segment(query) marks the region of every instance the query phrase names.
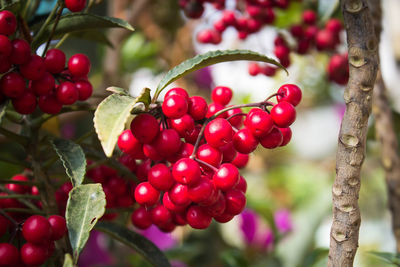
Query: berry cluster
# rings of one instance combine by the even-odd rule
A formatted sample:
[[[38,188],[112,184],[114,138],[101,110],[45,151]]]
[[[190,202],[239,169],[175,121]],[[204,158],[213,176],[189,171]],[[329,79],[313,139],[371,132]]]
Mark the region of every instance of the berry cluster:
[[[15,212],[8,212],[7,209],[14,208],[24,208],[24,205],[14,198],[3,198],[0,202],[0,208],[5,212],[0,217],[0,237],[8,236],[8,242],[0,243],[0,266],[40,266],[53,254],[55,246],[54,241],[61,239],[67,231],[65,218],[58,215],[52,215],[46,218],[40,215],[33,215],[28,217],[24,214]],[[27,194],[38,195],[38,190],[36,186],[31,187],[25,185],[9,183],[5,188],[16,194]],[[16,175],[10,180],[15,181],[30,181],[25,175]],[[9,195],[6,193],[0,193],[3,196]],[[40,202],[37,201],[37,205],[40,207]],[[13,244],[18,243],[18,248]],[[24,239],[21,239],[21,232]]]
[[[87,56],[83,54],[76,54],[69,59],[67,64],[69,68],[65,68],[66,62],[66,57],[63,51],[56,49],[50,49],[43,58],[35,54],[32,54],[30,44],[26,41],[18,38],[10,40],[9,36],[13,35],[16,31],[17,25],[16,17],[9,11],[5,10],[0,12],[0,73],[3,74],[0,80],[0,104],[7,99],[11,99],[14,109],[21,114],[29,114],[33,113],[38,105],[42,112],[52,114],[56,114],[60,112],[63,105],[69,105],[74,104],[78,100],[82,101],[86,100],[91,96],[93,89],[91,83],[87,80],[87,76],[90,70],[90,62]]]
[[[123,131],[117,143],[124,157],[129,155],[129,161],[142,160],[135,167],[134,172],[141,183],[137,185],[134,191],[135,201],[142,206],[135,210],[131,217],[133,224],[142,230],[154,224],[163,231],[171,231],[178,225],[188,224],[195,229],[206,229],[213,219],[222,223],[229,221],[244,209],[246,202],[245,194],[247,186],[246,180],[240,175],[238,168],[243,168],[247,163],[250,153],[254,151],[259,144],[270,149],[285,145],[291,140],[291,131],[289,127],[296,118],[295,106],[301,101],[301,91],[296,85],[287,84],[278,89],[276,96],[277,104],[266,101],[258,103],[235,106],[227,106],[232,98],[232,92],[230,88],[222,86],[216,87],[212,92],[213,103],[208,104],[204,98],[199,96],[190,97],[183,88],[173,88],[166,93],[163,103],[145,113],[139,114],[132,120],[130,130]],[[241,107],[254,107],[247,113],[242,113]]]
[[[265,25],[269,25],[273,23],[275,19],[275,13],[274,8],[286,9],[291,1],[289,0],[248,0],[246,1],[237,1],[237,10],[224,10],[221,15],[221,17],[214,22],[213,27],[214,28],[201,30],[197,35],[198,42],[203,43],[217,44],[221,42],[222,38],[221,36],[226,29],[231,26],[237,30],[239,39],[242,40],[246,39],[248,35],[257,32]],[[180,4],[187,16],[191,18],[200,18],[204,10],[203,5],[206,2],[213,3],[217,9],[224,9],[225,5],[225,0],[219,1],[185,0],[187,1],[180,1]]]
[[[340,38],[340,34],[343,28],[340,20],[334,18],[327,21],[323,28],[318,28],[316,24],[317,20],[317,16],[315,12],[311,10],[305,10],[302,15],[302,23],[293,25],[290,27],[289,32],[295,43],[291,48],[283,35],[278,35],[274,42],[274,54],[285,68],[290,66],[290,51],[303,55],[309,53],[314,46],[318,51],[323,52],[334,53],[338,46],[341,42]],[[347,54],[342,55],[338,54],[334,54],[331,58],[327,68],[328,77],[330,80],[342,85],[347,83],[348,79],[348,73]],[[274,76],[277,68],[266,65],[263,66],[256,63],[249,63],[249,74],[255,76],[259,74],[263,74],[267,76]]]

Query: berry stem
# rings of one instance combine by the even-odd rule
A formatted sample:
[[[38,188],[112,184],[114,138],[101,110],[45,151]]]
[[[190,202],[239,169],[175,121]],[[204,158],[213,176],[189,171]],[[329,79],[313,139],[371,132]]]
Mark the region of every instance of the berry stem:
[[[61,17],[63,9],[64,9],[64,0],[63,2],[62,0],[60,5],[59,2],[57,2],[58,10],[55,20],[54,25],[47,41],[46,44],[45,48],[42,55],[43,56],[45,55],[49,47],[51,41],[55,33],[55,31],[57,27],[59,21]]]
[[[234,114],[228,117],[227,119],[228,121],[234,117],[239,116],[245,116],[248,114],[246,113],[238,113]]]
[[[210,164],[203,161],[194,157],[193,160],[197,161],[197,162],[206,166],[213,170],[214,172],[218,171],[218,169]]]
[[[0,209],[0,214],[2,215],[10,221],[10,222],[16,226],[17,224],[18,226],[18,222],[16,221],[10,216],[2,209]]]
[[[32,210],[32,212],[41,211],[41,210],[29,201],[25,200],[25,198],[29,198],[25,196],[24,198],[16,198],[19,202],[23,204]],[[15,192],[12,191],[1,185],[0,186],[0,190],[9,194],[6,198],[14,198],[9,196],[14,195],[15,195]],[[11,179],[10,181],[9,179],[9,183],[12,183]]]
[[[45,31],[46,28],[50,23],[53,19],[54,15],[55,16],[59,5],[58,2],[57,3],[54,7],[49,15],[35,36],[36,41],[37,40],[40,40]]]
[[[44,211],[40,210],[34,210],[23,208],[6,208],[2,210],[5,212],[10,212],[23,213],[27,214],[42,215],[46,215],[46,213]]]
[[[20,194],[11,194],[9,195],[0,195],[0,199],[34,199],[39,200],[40,198],[40,197],[36,195]],[[12,183],[11,180],[10,183]]]
[[[271,95],[266,99],[265,98],[265,102],[276,96],[283,96],[283,93],[275,93]]]

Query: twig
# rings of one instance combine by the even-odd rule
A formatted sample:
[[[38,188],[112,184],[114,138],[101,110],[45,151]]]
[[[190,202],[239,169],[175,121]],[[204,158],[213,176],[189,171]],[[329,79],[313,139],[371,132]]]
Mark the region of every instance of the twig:
[[[49,47],[51,41],[55,33],[57,26],[62,14],[62,12],[64,8],[64,1],[62,1],[61,4],[58,4],[58,8],[59,8],[57,13],[53,27],[51,32],[46,43],[45,50],[44,48],[42,56],[44,56],[46,53]]]

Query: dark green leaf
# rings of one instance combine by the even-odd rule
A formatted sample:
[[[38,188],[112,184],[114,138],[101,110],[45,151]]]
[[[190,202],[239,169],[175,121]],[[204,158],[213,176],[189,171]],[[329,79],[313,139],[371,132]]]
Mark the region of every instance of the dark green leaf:
[[[56,138],[51,142],[55,150],[59,157],[62,162],[67,174],[70,178],[73,186],[78,186],[82,184],[86,170],[86,158],[84,153],[81,147],[73,142],[72,141],[58,138]]]
[[[198,55],[194,57],[183,62],[169,71],[160,82],[157,87],[155,95],[156,96],[167,86],[171,83],[183,76],[196,70],[215,64],[223,62],[236,61],[240,60],[259,61],[269,63],[277,66],[283,69],[287,72],[285,68],[279,63],[273,59],[253,51],[247,50],[226,50],[222,51],[218,50],[216,51],[211,51],[204,54]]]
[[[79,32],[89,30],[97,30],[103,28],[111,28],[116,27],[123,28],[128,30],[133,31],[134,29],[129,23],[121,19],[104,16],[98,16],[93,14],[81,13],[69,13],[69,14],[62,16],[57,26],[54,37],[58,37],[67,33]],[[31,45],[35,48],[45,42],[50,34],[53,28],[53,23],[48,24],[42,33],[42,34],[36,36]]]
[[[3,117],[4,117],[8,103],[8,101],[6,101],[1,104],[0,105],[0,125],[1,125]]]
[[[321,19],[321,21],[325,21],[329,19],[337,8],[338,8],[339,4],[339,0],[319,0],[318,3],[318,15]]]
[[[100,103],[97,108],[94,115],[94,125],[95,129],[104,151],[107,157],[111,157],[119,136],[124,129],[127,121],[134,107],[138,102],[142,102],[147,107],[151,100],[150,95],[150,89],[145,88],[137,98],[125,95],[113,94],[109,96]]]
[[[116,94],[129,96],[130,95],[128,91],[122,88],[118,87],[108,87],[106,90]]]
[[[102,221],[96,225],[96,230],[99,230],[109,235],[113,238],[119,241],[132,248],[146,258],[148,262],[158,267],[166,267],[171,266],[167,258],[153,243],[143,236],[124,227],[114,223]]]
[[[76,263],[80,253],[88,239],[90,231],[92,230],[99,218],[101,218],[105,211],[106,199],[101,184],[86,184],[75,187],[70,191],[66,211],[66,219],[69,237],[73,253],[74,263]]]
[[[86,40],[93,41],[95,42],[104,44],[112,48],[114,47],[106,34],[107,33],[105,33],[101,31],[91,30],[89,31],[85,31],[75,32],[70,35],[73,38]]]
[[[63,267],[74,267],[73,262],[71,255],[67,253],[68,254],[65,254],[64,260]]]
[[[397,266],[400,266],[400,254],[384,252],[369,251],[370,254],[380,258],[381,259],[389,263],[394,264]]]
[[[20,0],[16,0],[11,3],[7,4],[3,7],[0,8],[0,11],[4,10],[8,10],[14,13],[14,14],[18,13],[19,10],[21,6],[21,2]]]

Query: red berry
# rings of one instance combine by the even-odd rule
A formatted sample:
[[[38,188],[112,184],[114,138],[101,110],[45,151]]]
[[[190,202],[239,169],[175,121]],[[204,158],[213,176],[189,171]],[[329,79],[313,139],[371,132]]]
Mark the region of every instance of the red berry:
[[[142,150],[142,145],[133,135],[130,129],[124,130],[121,134],[118,139],[118,146],[121,150],[122,151],[127,154],[137,155],[144,152]]]
[[[84,101],[88,99],[92,95],[93,91],[93,87],[91,83],[89,81],[81,80],[74,83],[77,89],[79,94],[79,98],[77,98],[81,101]]]
[[[227,163],[223,163],[220,167],[217,172],[213,175],[213,179],[215,186],[223,191],[226,191],[232,189],[239,181],[239,172],[237,168],[233,164]]]
[[[315,37],[319,30],[317,26],[311,25],[307,27],[306,27],[304,35],[305,37],[305,39],[312,41],[316,38]]]
[[[242,125],[243,119],[242,115],[236,115],[228,120],[231,125],[236,128],[240,128]],[[239,108],[234,108],[236,109],[231,109],[226,112],[226,117],[228,118],[232,116],[233,115],[237,114],[241,114],[242,112],[243,111]]]
[[[49,95],[40,96],[39,98],[38,105],[42,112],[50,114],[56,114],[60,112],[62,108],[62,104],[59,102],[54,94],[47,94]]]
[[[194,205],[189,208],[186,214],[186,218],[187,222],[192,228],[197,229],[204,229],[206,228],[211,224],[212,218],[204,209],[204,208],[200,206]]]
[[[223,14],[222,15],[222,19],[225,25],[230,26],[234,26],[236,24],[236,20],[235,13],[233,11],[229,10],[224,10]]]
[[[46,69],[49,72],[54,74],[59,73],[60,73],[64,70],[66,61],[66,57],[63,51],[59,49],[51,49],[47,51],[47,52],[44,60]]]
[[[182,142],[178,152],[174,155],[168,157],[168,161],[172,163],[174,163],[180,159],[183,158],[188,158],[192,155],[194,148],[193,144]]]
[[[106,185],[106,187],[108,187],[112,193],[118,196],[120,196],[124,195],[127,191],[127,186],[126,182],[123,178],[116,176],[110,178]]]
[[[120,156],[119,161],[119,162],[125,166],[131,171],[135,171],[136,167],[136,161],[134,157],[132,155],[128,154],[124,154]]]
[[[131,220],[133,225],[138,228],[141,229],[145,229],[149,228],[152,224],[151,216],[150,212],[143,207],[140,207],[134,211],[133,212],[131,216]]]
[[[224,22],[223,19],[218,19],[220,20],[216,20],[213,25],[215,30],[218,32],[222,33],[223,32],[224,32],[227,26]]]
[[[151,206],[152,206],[157,203],[158,199],[159,201],[160,192],[156,189],[148,182],[143,182],[139,184],[138,184],[135,190],[134,194],[136,202],[142,205]]]
[[[53,75],[48,72],[45,72],[44,75],[40,79],[32,81],[30,87],[33,92],[38,96],[49,94],[55,87],[55,80],[53,76]]]
[[[264,75],[269,76],[274,76],[277,70],[277,68],[269,65],[266,65],[262,67],[261,71]]]
[[[0,83],[0,87],[1,91],[4,95],[9,97],[12,98],[17,98],[21,96],[24,92],[26,86],[25,85],[25,81],[22,76],[17,73],[13,72],[6,74],[1,78]]]
[[[289,57],[290,50],[287,46],[281,45],[279,46],[275,46],[274,51],[275,56],[281,61],[283,61]]]
[[[220,151],[217,149],[213,147],[208,144],[204,144],[200,146],[199,147],[196,154],[196,158],[209,164],[217,168],[218,168],[221,163],[222,159],[222,155]],[[200,165],[207,170],[210,170],[210,168],[202,164]]]
[[[189,98],[189,100],[188,113],[191,115],[194,120],[200,120],[204,119],[206,115],[208,110],[208,106],[206,101],[203,97],[199,96],[193,96]]]
[[[52,233],[51,230],[51,226],[47,219],[45,217],[38,215],[33,215],[26,220],[23,226],[22,231],[24,238],[29,242],[36,244],[42,244],[49,241]]]
[[[191,1],[187,3],[184,8],[184,12],[187,17],[194,19],[200,18],[202,15],[204,11],[204,8],[201,2],[193,1]]]
[[[170,170],[166,165],[162,164],[157,164],[152,167],[148,173],[148,179],[150,184],[155,188],[161,191],[161,190],[165,191],[170,189],[173,185],[175,183]]]
[[[159,204],[151,210],[151,218],[153,223],[158,226],[161,226],[168,223],[172,221],[172,217],[171,213],[167,208],[160,204]]]
[[[147,179],[148,171],[150,170],[151,166],[151,161],[152,160],[148,159],[146,160],[145,160],[137,166],[135,173],[137,177],[140,181],[146,181]]]
[[[283,136],[281,132],[278,128],[274,127],[271,132],[267,135],[259,139],[261,145],[265,148],[272,149],[278,147],[282,144],[283,140]]]
[[[245,194],[247,190],[247,183],[245,179],[244,180],[243,176],[240,176],[239,183],[233,188],[239,190],[243,192]]]
[[[250,63],[248,66],[248,71],[251,76],[257,76],[260,72],[261,74],[261,67],[256,63]]]
[[[160,161],[164,159],[164,158],[158,151],[156,147],[152,144],[144,144],[143,147],[143,152],[146,157],[154,161]]]
[[[204,29],[206,30],[202,30],[197,33],[196,38],[199,43],[204,43],[202,44],[211,43],[213,42],[213,31],[209,29]]]
[[[2,215],[0,215],[0,237],[4,235],[7,231],[9,224],[9,222],[7,218],[6,218]],[[2,265],[0,259],[0,266]],[[1,255],[0,257],[1,259]]]
[[[0,243],[0,266],[17,266],[19,262],[19,252],[17,248],[11,244],[7,243]],[[1,30],[1,25],[0,28]],[[1,20],[0,22],[1,24]]]
[[[32,55],[30,59],[27,63],[20,65],[20,71],[23,77],[24,77],[29,80],[37,80],[42,78],[45,73],[46,70],[43,58],[37,55]]]
[[[10,61],[10,59],[11,58],[7,57],[0,55],[0,73],[5,73],[9,71],[12,65]],[[0,98],[0,102],[2,102],[1,100]]]
[[[223,214],[226,208],[226,201],[223,193],[219,192],[218,191],[217,197],[217,201],[211,205],[209,206],[204,207],[206,212],[211,216],[214,217],[219,216]]]
[[[170,123],[171,127],[177,131],[181,137],[185,137],[186,135],[190,135],[191,132],[194,131],[195,126],[193,118],[188,114],[186,114],[181,117],[177,119],[171,119]]]
[[[297,106],[300,102],[302,97],[302,93],[300,88],[297,85],[293,84],[284,84],[278,89],[277,94],[278,94],[276,97],[278,102],[280,102],[285,101],[290,103],[294,106]]]
[[[23,194],[27,193],[32,189],[28,186],[19,184],[15,184],[9,183],[11,184],[7,184],[6,187],[7,189],[12,191],[18,194]],[[29,181],[29,180],[26,176],[22,175],[16,175],[11,178],[12,181]]]
[[[272,129],[274,125],[274,122],[272,117],[266,112],[262,110],[256,110],[251,113],[248,114],[246,120],[246,126],[255,137],[261,137],[267,135]]]
[[[218,118],[208,123],[205,129],[204,134],[207,143],[216,148],[219,148],[231,142],[232,141],[233,133],[232,127],[228,121],[224,119],[220,118]]]
[[[172,202],[176,205],[181,206],[188,206],[191,202],[188,192],[188,186],[178,183],[176,183],[168,192],[169,197]]]
[[[65,0],[65,6],[72,12],[79,12],[83,10],[85,8],[86,4],[86,0]]]
[[[0,34],[8,35],[12,35],[15,31],[17,26],[17,23],[15,15],[11,12],[7,10],[4,10],[0,12]]]
[[[316,23],[317,17],[315,12],[311,10],[305,10],[302,15],[303,22],[306,24],[312,25]]]
[[[236,215],[241,213],[245,207],[246,203],[246,198],[243,192],[239,190],[234,189],[227,191],[225,194],[226,204],[226,208],[225,212],[230,213],[228,214]]]
[[[338,34],[342,29],[342,24],[340,20],[338,19],[332,18],[327,21],[325,28],[330,31],[336,34]]]
[[[283,128],[288,127],[295,121],[296,117],[296,111],[292,104],[288,103],[290,102],[283,101],[275,105],[271,110],[271,116],[274,122],[278,127]]]
[[[279,146],[284,146],[288,144],[290,141],[292,136],[292,132],[290,128],[291,127],[286,127],[288,128],[279,128],[279,129],[281,132],[283,136],[283,140],[281,145]]]
[[[149,114],[144,113],[146,114],[141,114],[135,117],[136,118],[132,121],[130,126],[131,128],[132,133],[140,143],[150,143],[155,139],[159,132],[159,126],[157,121],[156,118]]]
[[[244,129],[240,129],[238,132],[237,131],[233,137],[233,143],[235,150],[236,150],[240,153],[247,154],[252,152],[256,149],[258,145],[258,141],[253,135],[249,129],[245,128],[242,128]]]
[[[52,232],[50,239],[53,240],[58,240],[62,238],[65,234],[67,231],[66,222],[64,217],[57,215],[53,215],[49,217],[48,220],[51,226]]]
[[[186,217],[186,213],[184,212],[174,212],[172,215],[172,219],[174,224],[177,225],[183,226],[187,224]]]
[[[214,217],[214,220],[220,223],[225,223],[231,221],[233,218],[235,216],[225,212],[222,214]]]
[[[222,105],[226,105],[231,101],[232,97],[232,91],[229,87],[221,86],[217,86],[219,87],[215,87],[212,91],[211,97],[212,97],[213,102],[218,103]]]
[[[25,91],[22,96],[12,99],[12,103],[15,110],[16,111],[21,114],[30,114],[34,112],[36,108],[37,104],[36,96],[32,93],[28,91]]]
[[[228,163],[232,161],[236,156],[237,152],[234,147],[233,144],[233,142],[231,142],[220,149],[223,155],[222,163]]]
[[[206,118],[209,118],[215,114],[225,108],[223,107],[226,107],[218,103],[210,103],[210,106],[209,104],[208,109],[206,114]],[[224,111],[224,113],[219,115],[218,118],[224,118],[226,117],[226,113]]]
[[[165,99],[162,105],[162,110],[163,112],[168,118],[175,119],[182,117],[188,110],[188,101],[182,95],[178,95],[174,94],[176,95],[172,95]]]
[[[161,156],[170,156],[176,153],[180,148],[181,142],[178,132],[173,129],[165,129],[160,132],[155,139],[152,144]]]
[[[334,33],[326,29],[324,29],[317,32],[315,39],[317,50],[326,50],[333,49],[335,45],[335,38]]]
[[[46,246],[37,245],[30,243],[26,243],[22,246],[21,251],[21,258],[23,263],[29,266],[39,266],[43,264],[46,260],[48,255],[48,250]]]
[[[249,159],[249,155],[247,154],[237,153],[236,157],[233,159],[231,163],[235,165],[236,167],[240,169],[245,167],[247,164]]]
[[[174,179],[179,183],[187,185],[192,185],[196,183],[200,178],[201,173],[199,165],[195,160],[188,158],[184,158],[179,160],[173,165],[172,174]]]
[[[11,42],[7,36],[0,34],[0,55],[7,57],[10,56],[10,55],[12,51],[12,46]]]
[[[88,57],[86,55],[82,54],[74,54],[68,61],[68,69],[72,76],[78,77],[87,76],[90,70],[90,61]]]
[[[56,92],[56,96],[58,101],[62,104],[66,105],[70,105],[74,103],[78,100],[79,96],[79,93],[74,83],[70,82],[67,81],[62,83],[57,87]]]
[[[169,210],[175,212],[180,212],[185,210],[187,206],[185,205],[177,205],[173,202],[172,201],[169,196],[169,192],[165,192],[163,196],[162,202],[165,207]]]
[[[208,200],[212,197],[215,192],[214,192],[216,189],[213,183],[210,179],[206,178],[202,178],[194,185],[189,187],[188,190],[189,198],[194,202],[200,204]]]
[[[164,97],[164,99],[166,99],[170,96],[175,95],[179,95],[183,97],[188,101],[189,100],[189,96],[186,90],[182,88],[176,87],[174,88],[173,88],[167,91],[167,92]]]

